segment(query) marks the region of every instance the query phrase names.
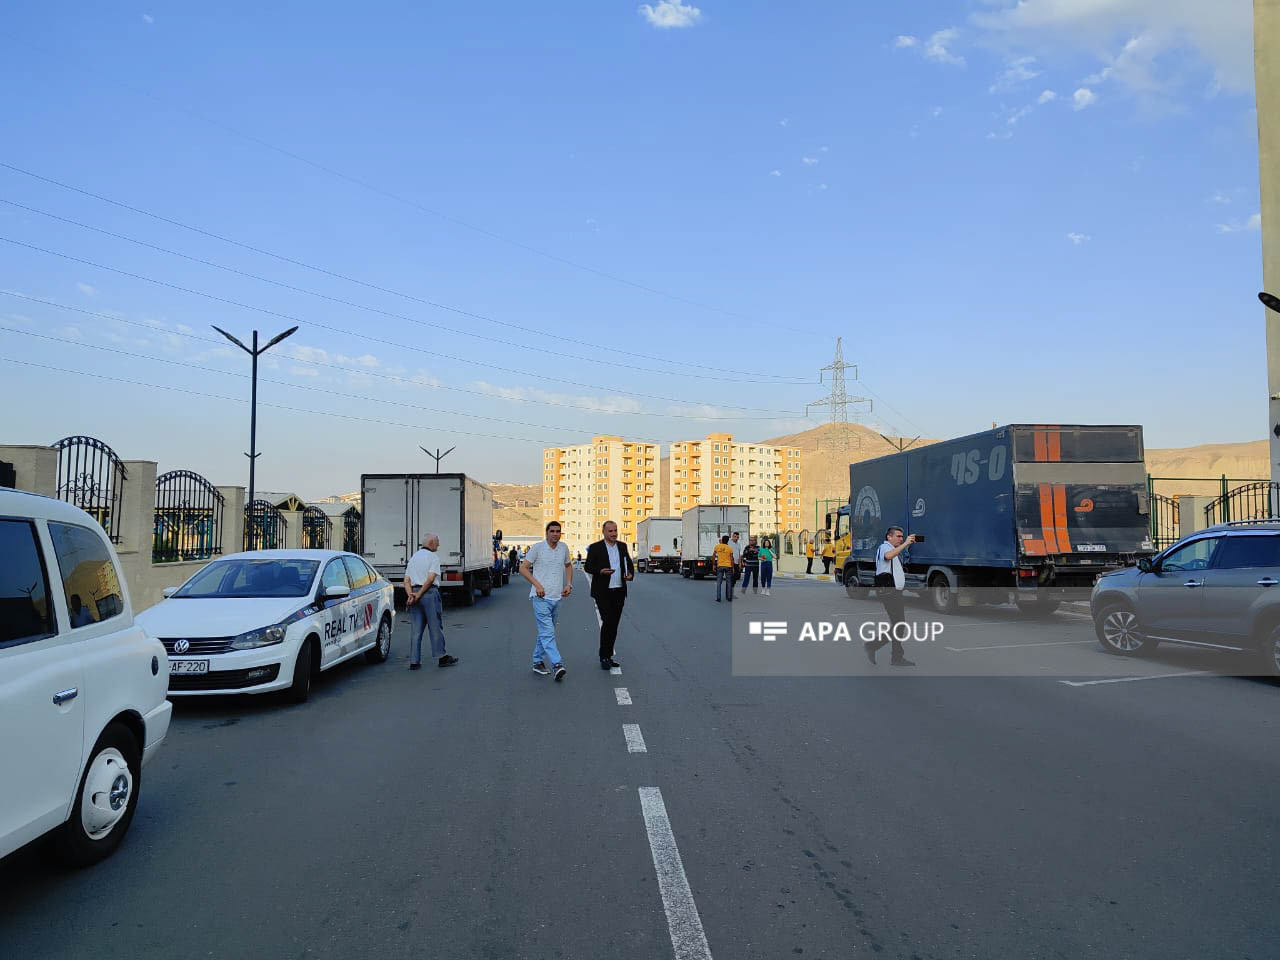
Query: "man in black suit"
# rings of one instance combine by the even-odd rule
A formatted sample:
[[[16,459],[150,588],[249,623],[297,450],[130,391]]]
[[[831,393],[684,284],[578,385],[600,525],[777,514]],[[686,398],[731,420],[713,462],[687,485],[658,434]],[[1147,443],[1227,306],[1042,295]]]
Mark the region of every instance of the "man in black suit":
[[[626,544],[618,541],[618,529],[615,522],[607,521],[603,526],[603,539],[589,545],[583,570],[591,577],[591,596],[595,600],[601,621],[599,653],[601,668],[607,670],[620,665],[613,657],[618,627],[627,594],[627,582],[633,579],[634,569]]]

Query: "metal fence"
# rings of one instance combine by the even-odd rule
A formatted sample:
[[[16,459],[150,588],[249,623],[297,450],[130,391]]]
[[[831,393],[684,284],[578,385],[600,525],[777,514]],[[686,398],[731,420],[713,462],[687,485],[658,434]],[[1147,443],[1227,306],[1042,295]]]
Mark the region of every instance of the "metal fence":
[[[1235,521],[1257,520],[1278,516],[1277,509],[1280,505],[1280,483],[1265,481],[1252,481],[1225,492],[1205,507],[1206,525]]]
[[[245,550],[278,549],[286,546],[287,521],[280,510],[270,502],[258,499],[246,506],[243,541]]]
[[[362,554],[362,530],[361,513],[353,506],[343,514],[343,549],[351,553]]]
[[[304,549],[327,549],[329,545],[329,528],[328,517],[320,508],[313,506],[305,506],[302,512],[301,544]]]
[[[156,483],[152,562],[159,563],[208,559],[220,553],[224,506],[224,499],[208,480],[192,471],[178,470],[168,472],[158,477]]]
[[[1149,495],[1151,539],[1157,552],[1163,550],[1180,539],[1180,513],[1178,498],[1155,493]]]
[[[89,436],[70,436],[52,445],[58,454],[56,492],[58,498],[73,504],[93,516],[114,543],[120,543],[120,512],[123,484],[127,477],[123,463],[107,444]]]

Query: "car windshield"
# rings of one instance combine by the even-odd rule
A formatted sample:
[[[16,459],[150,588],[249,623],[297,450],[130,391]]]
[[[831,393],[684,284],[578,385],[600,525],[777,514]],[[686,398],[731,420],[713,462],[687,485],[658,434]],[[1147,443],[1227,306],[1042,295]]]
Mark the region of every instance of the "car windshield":
[[[231,598],[300,597],[309,593],[319,561],[299,559],[236,559],[232,558],[211,563],[197,574],[172,596],[176,598]]]

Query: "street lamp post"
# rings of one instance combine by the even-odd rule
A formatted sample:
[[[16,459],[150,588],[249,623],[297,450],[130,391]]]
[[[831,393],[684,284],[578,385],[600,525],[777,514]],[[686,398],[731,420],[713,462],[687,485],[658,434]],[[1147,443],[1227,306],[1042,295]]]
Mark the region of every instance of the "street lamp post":
[[[435,475],[439,476],[440,468],[440,461],[455,449],[456,445],[441,453],[438,447],[434,453],[424,447],[420,446],[420,449],[435,460]]]
[[[246,505],[251,519],[255,494],[255,466],[258,453],[256,449],[256,415],[258,356],[265,352],[297,331],[299,327],[295,326],[277,335],[259,348],[259,334],[255,328],[252,337],[252,348],[247,346],[234,336],[215,325],[210,325],[219,333],[251,356],[251,421],[250,452],[244,454],[250,459],[248,497]],[[257,543],[257,528],[251,522],[250,549],[255,548]]]
[[[779,498],[780,492],[789,486],[792,483],[789,481],[779,486],[775,486],[770,484],[765,484],[774,492],[775,502],[775,535],[780,539],[782,528],[780,513]]]

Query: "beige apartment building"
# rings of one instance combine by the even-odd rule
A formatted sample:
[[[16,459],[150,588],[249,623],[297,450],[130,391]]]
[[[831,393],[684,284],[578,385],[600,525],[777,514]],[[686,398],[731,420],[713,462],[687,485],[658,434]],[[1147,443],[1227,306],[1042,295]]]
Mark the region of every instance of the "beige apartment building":
[[[611,519],[619,524],[619,539],[635,548],[638,521],[657,512],[659,451],[656,444],[633,442],[614,436],[597,436],[591,443],[568,447],[544,448],[543,503],[543,523],[556,519],[562,524],[563,538],[572,553],[585,552],[587,545],[600,539],[603,521]]]
[[[802,478],[801,453],[798,448],[735,442],[731,434],[711,434],[701,441],[684,441],[671,444],[668,468],[668,484],[671,515],[679,515],[692,506],[703,504],[747,504],[751,510],[751,529],[753,534],[802,529]]]

